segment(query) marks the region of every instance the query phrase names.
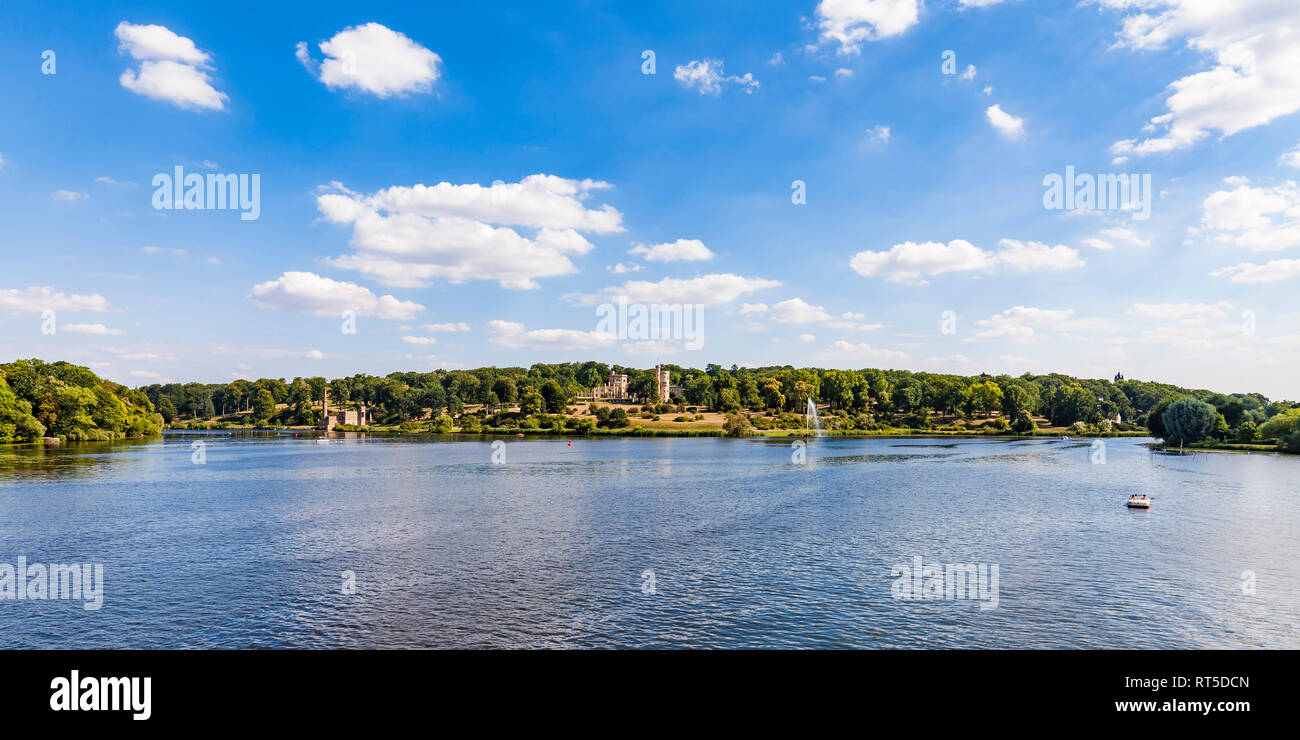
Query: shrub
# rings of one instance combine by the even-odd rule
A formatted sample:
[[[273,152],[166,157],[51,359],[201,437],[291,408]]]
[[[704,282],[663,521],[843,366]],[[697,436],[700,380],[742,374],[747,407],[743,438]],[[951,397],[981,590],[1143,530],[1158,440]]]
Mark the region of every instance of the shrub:
[[[725,420],[723,428],[727,436],[740,437],[745,437],[750,436],[753,426],[748,416],[742,413],[733,411],[728,413]]]

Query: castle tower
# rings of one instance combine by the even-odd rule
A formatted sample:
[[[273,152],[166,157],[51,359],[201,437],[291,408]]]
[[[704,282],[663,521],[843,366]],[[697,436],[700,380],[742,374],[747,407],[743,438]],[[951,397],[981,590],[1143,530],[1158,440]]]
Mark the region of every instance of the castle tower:
[[[671,371],[663,369],[661,365],[656,365],[655,372],[657,387],[657,397],[659,402],[667,402],[669,399],[671,380]]]
[[[328,385],[324,386],[322,402],[323,406],[321,420],[318,427],[327,431],[330,429],[328,399]]]

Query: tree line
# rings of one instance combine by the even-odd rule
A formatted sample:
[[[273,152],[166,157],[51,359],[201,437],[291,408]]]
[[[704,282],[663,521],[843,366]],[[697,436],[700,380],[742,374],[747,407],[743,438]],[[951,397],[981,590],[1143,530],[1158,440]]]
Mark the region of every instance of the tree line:
[[[1028,434],[1042,422],[1082,433],[1144,430],[1178,445],[1211,440],[1277,444],[1300,451],[1300,407],[1289,401],[1274,402],[1260,394],[1226,394],[1147,381],[1083,379],[1061,374],[973,376],[877,369],[843,370],[775,366],[748,368],[710,364],[703,369],[664,365],[681,394],[659,404],[654,370],[594,362],[392,373],[382,376],[360,374],[328,380],[323,377],[241,379],[226,383],[168,383],[132,388],[101,379],[84,366],[31,359],[0,365],[0,443],[31,441],[47,435],[72,440],[97,440],[158,434],[163,426],[218,419],[261,426],[311,426],[321,421],[321,399],[328,387],[331,408],[366,406],[375,425],[427,425],[438,430],[514,427],[583,428],[589,424],[564,423],[573,403],[616,372],[628,375],[629,392],[640,399],[642,418],[677,411],[679,420],[694,420],[704,409],[732,415],[727,429],[802,427],[808,400],[817,405],[827,428],[844,431],[894,429],[937,430],[986,429]],[[607,405],[590,408],[590,426],[621,428],[634,424],[639,410]]]

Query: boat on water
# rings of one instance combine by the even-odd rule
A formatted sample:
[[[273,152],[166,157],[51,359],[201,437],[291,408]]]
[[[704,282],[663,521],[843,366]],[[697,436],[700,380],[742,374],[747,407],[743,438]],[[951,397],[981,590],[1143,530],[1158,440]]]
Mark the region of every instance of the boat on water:
[[[1145,495],[1138,497],[1137,495],[1133,495],[1128,500],[1126,505],[1128,508],[1149,509],[1152,501]]]

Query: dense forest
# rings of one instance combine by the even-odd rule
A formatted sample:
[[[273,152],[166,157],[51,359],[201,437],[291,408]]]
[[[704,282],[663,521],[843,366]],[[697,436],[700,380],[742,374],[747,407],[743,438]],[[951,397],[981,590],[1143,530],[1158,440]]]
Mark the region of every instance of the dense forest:
[[[736,427],[801,429],[808,399],[818,405],[827,429],[840,431],[901,429],[958,431],[975,429],[1030,434],[1042,426],[1071,429],[1080,434],[1151,430],[1156,436],[1188,443],[1203,440],[1280,443],[1293,436],[1300,411],[1292,402],[1272,402],[1261,394],[1224,394],[1147,381],[1082,379],[1060,374],[974,377],[895,370],[828,370],[779,366],[755,368],[708,366],[702,370],[665,364],[681,393],[666,403],[647,403],[630,414],[618,405],[590,408],[585,419],[568,418],[573,404],[614,372],[628,375],[629,393],[643,400],[655,397],[654,370],[588,362],[427,372],[396,372],[382,377],[359,375],[327,381],[324,377],[246,380],[223,384],[149,385],[142,389],[168,422],[242,417],[261,425],[313,425],[319,421],[319,400],[328,384],[331,407],[367,405],[375,424],[449,431],[454,427],[468,431],[535,428],[580,431],[591,426],[616,427],[634,425],[638,419],[706,410],[743,417]]]
[[[58,437],[65,440],[105,440],[158,435],[164,421],[143,391],[101,379],[88,369],[65,362],[46,363],[36,358],[0,365],[0,443],[26,442],[48,437]]]
[[[328,387],[331,409],[367,407],[373,425],[432,431],[493,431],[534,429],[581,432],[598,428],[627,429],[672,414],[675,423],[704,419],[700,411],[726,415],[726,432],[803,428],[808,400],[816,403],[825,429],[847,433],[896,430],[1030,434],[1045,427],[1080,434],[1144,432],[1178,443],[1209,441],[1274,444],[1300,452],[1300,406],[1291,402],[1274,402],[1259,394],[1225,394],[1147,381],[1082,379],[1060,374],[974,377],[895,370],[830,370],[781,366],[746,368],[709,365],[703,370],[665,364],[679,393],[665,403],[657,402],[654,370],[591,362],[425,372],[396,372],[380,377],[361,374],[330,380],[322,377],[246,380],[215,384],[156,384],[133,389],[100,379],[87,369],[63,362],[47,363],[34,359],[0,365],[0,442],[27,442],[47,435],[85,441],[160,433],[160,426],[313,426],[321,420],[321,398]],[[586,404],[580,413],[575,405],[613,372],[628,375],[628,391],[640,402]]]

